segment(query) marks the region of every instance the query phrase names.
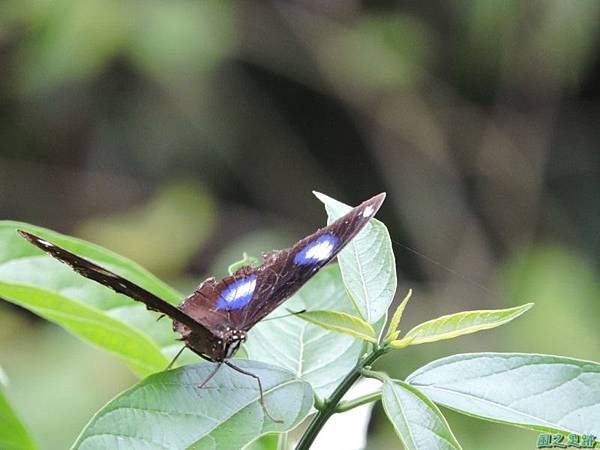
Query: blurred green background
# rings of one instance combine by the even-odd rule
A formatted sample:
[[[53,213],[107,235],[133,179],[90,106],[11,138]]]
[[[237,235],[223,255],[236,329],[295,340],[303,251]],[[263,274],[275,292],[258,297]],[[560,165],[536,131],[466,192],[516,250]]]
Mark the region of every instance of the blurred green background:
[[[477,308],[501,308],[534,301],[537,307],[516,322],[496,330],[433,345],[415,346],[381,362],[395,376],[402,377],[434,358],[460,352],[487,351],[544,352],[598,360],[600,297],[598,266],[600,258],[600,4],[597,0],[351,1],[306,1],[4,0],[0,3],[0,218],[26,221],[88,239],[132,258],[180,289],[190,290],[207,275],[224,276],[228,264],[242,254],[284,247],[325,223],[324,209],[311,193],[314,188],[353,205],[383,190],[389,195],[378,217],[388,225],[394,241],[399,273],[399,298],[411,286],[415,292],[406,314],[407,326],[442,314]],[[7,395],[43,449],[66,449],[94,411],[135,379],[121,363],[21,309],[0,302],[0,365],[8,378]],[[444,410],[455,433],[466,449],[535,448],[535,433],[469,419]],[[369,449],[398,448],[399,443],[377,407],[370,426]]]

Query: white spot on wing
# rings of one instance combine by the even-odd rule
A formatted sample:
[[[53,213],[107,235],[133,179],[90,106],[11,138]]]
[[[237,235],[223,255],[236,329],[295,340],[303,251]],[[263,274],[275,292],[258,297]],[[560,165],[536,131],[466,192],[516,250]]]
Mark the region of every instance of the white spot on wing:
[[[317,243],[308,249],[305,254],[305,258],[320,261],[328,258],[331,254],[333,250],[333,243],[329,240],[324,240],[324,241]]]
[[[38,237],[37,241],[39,244],[45,247],[53,247],[53,244],[43,239],[39,238]]]
[[[257,276],[253,274],[245,278],[237,280],[225,288],[218,297],[216,305],[217,309],[223,309],[234,310],[242,308],[250,302],[253,296],[257,282]]]
[[[118,278],[118,275],[115,274],[109,271],[102,268],[102,267],[98,267],[94,269],[97,273],[100,273],[104,275],[105,276],[112,278]]]
[[[337,238],[331,234],[324,234],[316,240],[310,243],[295,256],[294,261],[295,263],[300,265],[317,263],[326,260],[331,257],[338,242]]]
[[[231,303],[241,298],[249,296],[254,292],[256,285],[256,277],[252,277],[236,285],[233,289],[229,289],[223,296],[224,299],[227,303]]]
[[[363,209],[362,216],[366,218],[367,217],[371,216],[373,213],[374,209],[372,205],[368,205],[364,210]]]

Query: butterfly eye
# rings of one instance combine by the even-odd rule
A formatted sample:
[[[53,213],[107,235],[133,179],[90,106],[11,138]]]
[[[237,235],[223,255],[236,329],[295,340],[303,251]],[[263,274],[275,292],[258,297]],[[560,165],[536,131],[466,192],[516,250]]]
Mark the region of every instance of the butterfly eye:
[[[226,358],[230,358],[231,357],[237,352],[241,345],[242,341],[244,340],[237,336],[233,336],[234,340],[230,341],[226,346]]]

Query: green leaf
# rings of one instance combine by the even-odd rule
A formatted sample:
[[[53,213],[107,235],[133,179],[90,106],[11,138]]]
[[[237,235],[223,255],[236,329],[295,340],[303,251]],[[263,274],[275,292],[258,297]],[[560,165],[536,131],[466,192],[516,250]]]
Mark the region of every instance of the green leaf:
[[[0,296],[66,328],[76,335],[102,348],[119,355],[138,375],[147,375],[165,368],[170,358],[180,347],[168,320],[156,322],[157,314],[146,310],[144,305],[81,276],[63,264],[39,250],[17,235],[16,229],[20,228],[32,232],[127,278],[169,302],[178,303],[183,296],[131,261],[92,244],[45,229],[22,223],[2,221],[0,225]]]
[[[280,433],[274,433],[270,434],[264,435],[259,438],[244,448],[244,450],[278,450],[278,444]]]
[[[398,327],[400,323],[404,310],[408,302],[412,295],[412,289],[409,289],[407,294],[396,310],[389,324],[385,340],[387,342],[393,341],[398,338],[399,332]]]
[[[541,431],[600,435],[600,364],[593,362],[558,356],[535,354],[509,353],[474,353],[454,355],[434,361],[419,369],[407,378],[407,382],[416,387],[435,402],[466,414],[492,421],[515,425]]]
[[[306,311],[295,316],[321,327],[335,332],[359,338],[373,343],[377,343],[377,336],[372,326],[367,322],[362,319],[343,312],[320,310]]]
[[[290,316],[287,310],[296,311],[317,309],[339,311],[349,313],[355,312],[344,287],[339,268],[336,264],[331,264],[321,270],[297,293],[271,314],[267,319],[260,322],[250,331],[245,347],[249,359],[262,361],[286,368],[310,383],[317,394],[322,397],[328,396],[342,379],[355,365],[363,351],[364,342],[351,337],[330,331],[302,320],[295,316]]]
[[[371,219],[363,229],[338,255],[338,259],[344,282],[360,314],[367,322],[374,324],[385,316],[395,294],[397,282],[394,256],[388,230],[383,223],[375,219]],[[314,192],[318,199],[324,203],[328,214],[329,224],[349,211],[351,207],[320,193]]]
[[[313,400],[313,395],[309,384],[298,379],[291,373],[284,369],[253,361],[237,360],[236,365],[259,377],[263,385],[265,402],[271,414],[284,423],[274,422],[266,416],[261,406],[258,385],[255,379],[223,365],[203,390],[196,387],[203,382],[214,368],[214,363],[200,363],[152,375],[130,389],[122,393],[102,408],[85,428],[75,444],[72,450],[87,450],[120,448],[167,449],[238,449],[266,433],[287,431],[298,425],[309,414]]]
[[[36,446],[26,429],[13,410],[4,395],[2,389],[0,389],[0,449],[5,450],[35,450]]]
[[[145,375],[165,369],[169,361],[161,352],[160,348],[146,335],[136,329],[108,316],[97,310],[50,291],[24,285],[12,284],[0,282],[0,295],[14,303],[27,309],[50,321],[58,324],[75,335],[119,356],[126,362],[133,371],[140,375]]]
[[[507,309],[493,310],[483,310],[462,312],[443,316],[426,322],[416,326],[405,335],[403,339],[391,342],[391,346],[397,348],[405,346],[407,341],[411,340],[410,345],[414,345],[439,341],[497,327],[501,325],[505,324],[518,317],[531,308],[535,304],[529,303],[524,305]]]
[[[443,450],[460,449],[461,447],[451,431],[447,422],[437,406],[417,389],[399,380],[389,380],[382,385],[382,400],[385,412],[406,450],[428,450],[432,449]]]

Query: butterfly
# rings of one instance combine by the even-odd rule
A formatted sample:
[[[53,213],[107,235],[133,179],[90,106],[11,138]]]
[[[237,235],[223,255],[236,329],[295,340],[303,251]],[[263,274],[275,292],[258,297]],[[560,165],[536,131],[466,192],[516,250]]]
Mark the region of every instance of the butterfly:
[[[223,363],[237,371],[257,379],[263,408],[272,420],[263,402],[262,387],[260,380],[257,376],[238,367],[228,361],[246,340],[248,331],[257,323],[295,293],[323,267],[335,258],[340,251],[358,234],[379,209],[385,198],[384,192],[362,203],[329,225],[316,231],[289,248],[263,254],[263,264],[258,267],[244,266],[231,275],[219,281],[212,277],[205,280],[177,307],[161,299],[147,290],[124,278],[47,240],[26,231],[18,230],[21,236],[40,249],[62,262],[67,264],[80,274],[144,304],[150,310],[159,312],[173,320],[173,328],[180,336],[185,345],[172,361],[169,368],[185,348],[216,364],[215,369],[199,387],[204,387]]]

